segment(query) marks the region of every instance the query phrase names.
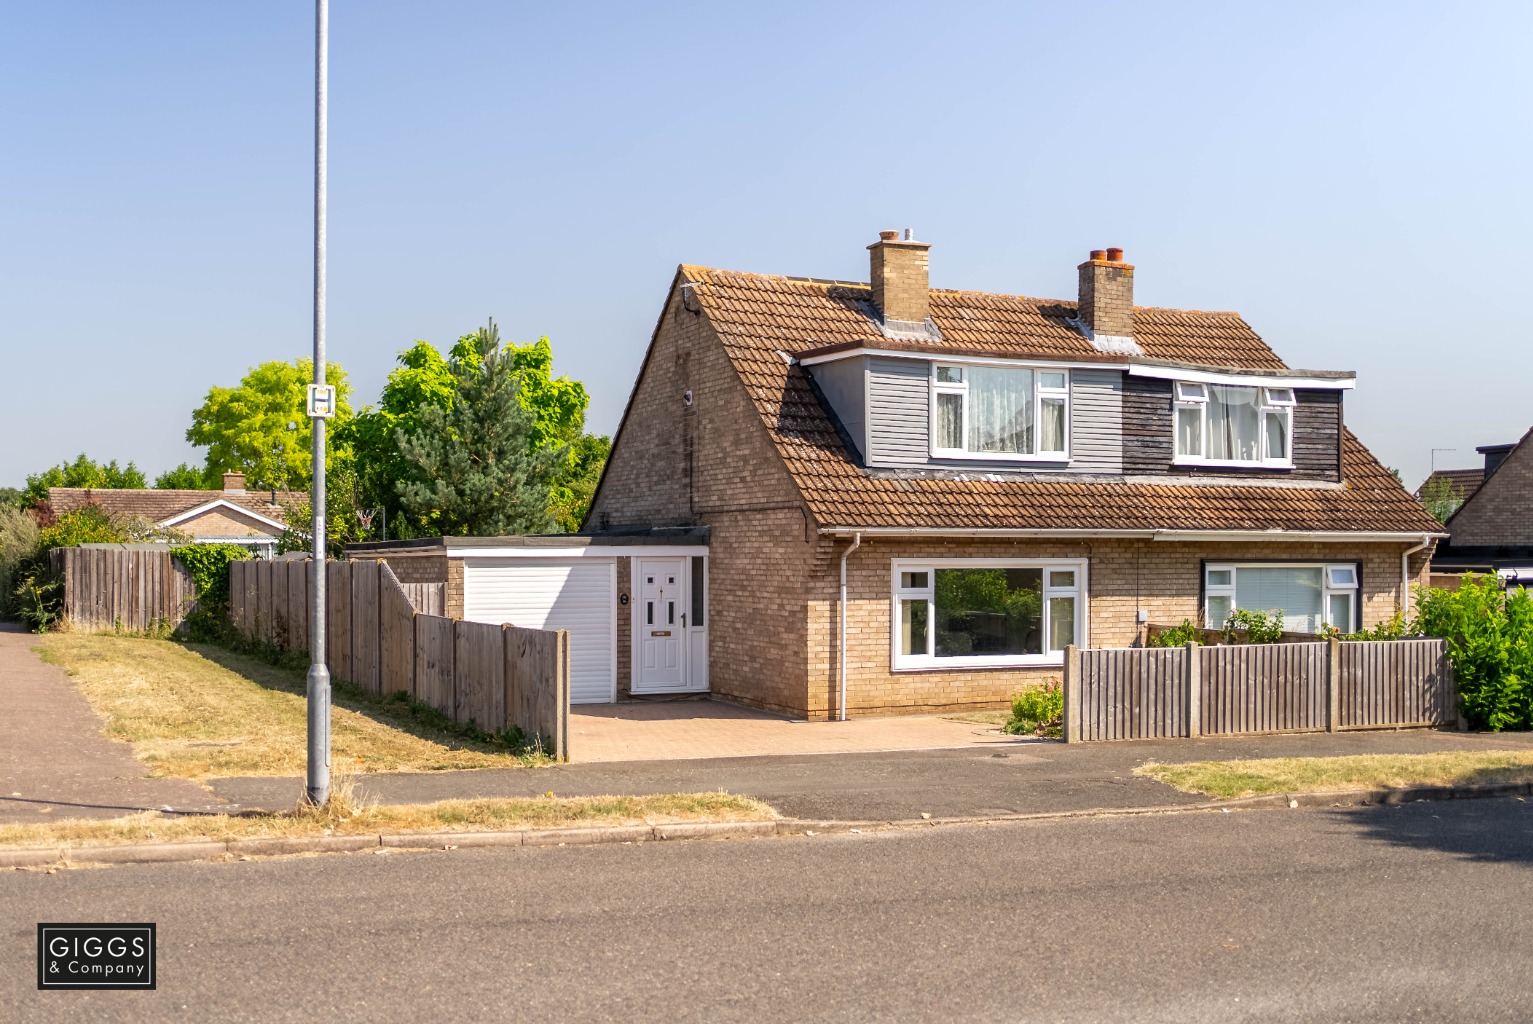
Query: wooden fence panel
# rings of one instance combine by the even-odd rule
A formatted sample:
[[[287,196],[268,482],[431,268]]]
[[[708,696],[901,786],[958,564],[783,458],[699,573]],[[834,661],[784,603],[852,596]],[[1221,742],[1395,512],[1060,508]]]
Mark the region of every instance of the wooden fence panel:
[[[1081,675],[1092,683],[1082,689],[1082,740],[1111,740],[1179,736],[1186,736],[1186,650],[1182,648],[1159,649],[1090,649],[1080,651]]]
[[[445,615],[445,583],[410,583],[400,584],[411,601],[415,611],[427,614]]]
[[[1207,647],[1200,649],[1202,733],[1208,735],[1255,733],[1325,729],[1327,714],[1327,645],[1322,643]]]
[[[461,724],[472,722],[480,728],[490,730],[502,728],[505,721],[505,642],[501,626],[453,619],[454,625],[454,720]]]
[[[414,618],[416,632],[415,641],[416,664],[415,673],[416,698],[450,715],[455,713],[454,672],[453,668],[454,646],[454,620],[439,616],[417,614]]]
[[[327,565],[326,599],[327,615],[327,645],[326,658],[333,677],[352,681],[350,563],[330,561]]]
[[[1340,723],[1343,728],[1365,728],[1404,725],[1443,725],[1457,720],[1457,693],[1444,641],[1434,639],[1381,642],[1344,642],[1339,645]]]
[[[244,560],[230,562],[230,593],[229,597],[231,622],[237,631],[244,633],[246,614],[244,589],[244,577],[249,563]]]
[[[545,752],[564,762],[569,758],[568,712],[569,706],[569,635],[567,631],[538,630],[508,625],[500,628],[504,630],[506,709],[510,724],[519,728],[527,737],[538,737]]]
[[[350,562],[351,648],[351,674],[348,678],[368,692],[376,694],[380,692],[379,609],[379,577],[377,561],[364,560]]]
[[[287,561],[287,590],[289,649],[306,653],[310,650],[308,640],[311,613],[309,579],[313,562],[306,560]]]
[[[379,582],[380,689],[386,695],[401,691],[416,697],[415,676],[415,609],[406,593],[386,563],[380,563]]]
[[[286,561],[267,562],[262,565],[260,571],[269,576],[270,582],[268,589],[271,603],[270,617],[272,642],[279,650],[289,650],[291,642],[291,629],[289,607],[288,573],[290,563]]]
[[[136,633],[181,624],[190,608],[194,585],[188,572],[169,551],[144,548],[116,547],[85,548],[53,548],[48,555],[50,569],[62,577],[62,613],[74,628],[84,632],[122,630]]]
[[[253,640],[258,634],[258,623],[260,612],[258,597],[258,576],[256,564],[247,563],[246,572],[243,579],[244,601],[246,616],[242,627],[245,636]]]

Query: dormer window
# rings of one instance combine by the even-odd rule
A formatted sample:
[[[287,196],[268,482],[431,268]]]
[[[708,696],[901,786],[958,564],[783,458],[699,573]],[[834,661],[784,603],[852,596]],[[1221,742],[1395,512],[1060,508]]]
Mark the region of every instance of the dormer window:
[[[941,458],[1063,461],[1068,457],[1068,374],[1064,371],[1011,366],[933,364],[932,378],[933,398],[932,455]]]
[[[1177,381],[1175,387],[1175,463],[1197,465],[1263,465],[1288,468],[1292,466],[1292,414],[1297,402],[1292,388],[1264,388]]]

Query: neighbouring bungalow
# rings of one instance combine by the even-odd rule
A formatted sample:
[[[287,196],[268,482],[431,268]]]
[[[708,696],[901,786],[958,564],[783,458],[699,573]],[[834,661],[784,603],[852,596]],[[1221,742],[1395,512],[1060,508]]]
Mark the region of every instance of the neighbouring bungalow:
[[[1507,585],[1533,586],[1533,440],[1532,429],[1519,442],[1482,446],[1476,449],[1484,458],[1483,470],[1474,471],[1481,478],[1444,525],[1449,536],[1436,551],[1431,568],[1436,574],[1495,573]]]
[[[572,693],[578,702],[693,692],[812,719],[1001,707],[1020,687],[1060,675],[1065,647],[1143,644],[1149,623],[1221,623],[1237,608],[1282,612],[1289,630],[1365,629],[1409,610],[1410,588],[1423,581],[1441,528],[1344,425],[1343,398],[1357,384],[1353,372],[1290,369],[1237,313],[1134,307],[1134,269],[1117,249],[1095,251],[1079,268],[1075,302],[929,288],[927,243],[886,231],[870,248],[870,284],[680,267],[672,283],[580,537],[452,538],[356,546],[353,556],[385,557],[402,579],[444,582],[450,615],[571,631]]]
[[[175,531],[199,543],[228,543],[250,548],[255,557],[272,558],[279,538],[285,530],[288,511],[309,499],[307,493],[269,490],[246,491],[244,473],[223,473],[223,490],[49,488],[49,507],[58,515],[93,503],[115,518],[140,521],[155,528]]]

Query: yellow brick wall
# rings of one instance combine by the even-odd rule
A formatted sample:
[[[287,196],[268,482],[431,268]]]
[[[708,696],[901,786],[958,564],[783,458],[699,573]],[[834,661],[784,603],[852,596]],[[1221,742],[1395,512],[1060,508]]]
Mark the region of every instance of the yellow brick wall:
[[[173,528],[190,536],[225,537],[276,537],[282,532],[224,509],[217,509],[178,524]]]
[[[1449,521],[1447,528],[1451,535],[1450,543],[1456,547],[1533,546],[1533,443],[1524,443],[1509,453],[1505,460]]]

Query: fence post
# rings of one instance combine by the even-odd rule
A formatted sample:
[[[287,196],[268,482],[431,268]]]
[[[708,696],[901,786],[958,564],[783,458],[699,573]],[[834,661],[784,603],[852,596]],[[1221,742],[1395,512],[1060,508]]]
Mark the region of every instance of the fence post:
[[[1078,648],[1072,644],[1065,647],[1065,654],[1063,679],[1064,693],[1064,725],[1063,734],[1065,742],[1080,742],[1082,738],[1080,656]]]
[[[1336,636],[1328,637],[1327,654],[1327,731],[1333,733],[1339,731],[1340,691],[1340,641]]]
[[[1187,698],[1187,736],[1192,739],[1201,736],[1201,659],[1200,655],[1201,645],[1194,641],[1188,641],[1185,646],[1187,661],[1186,677],[1188,693]]]

